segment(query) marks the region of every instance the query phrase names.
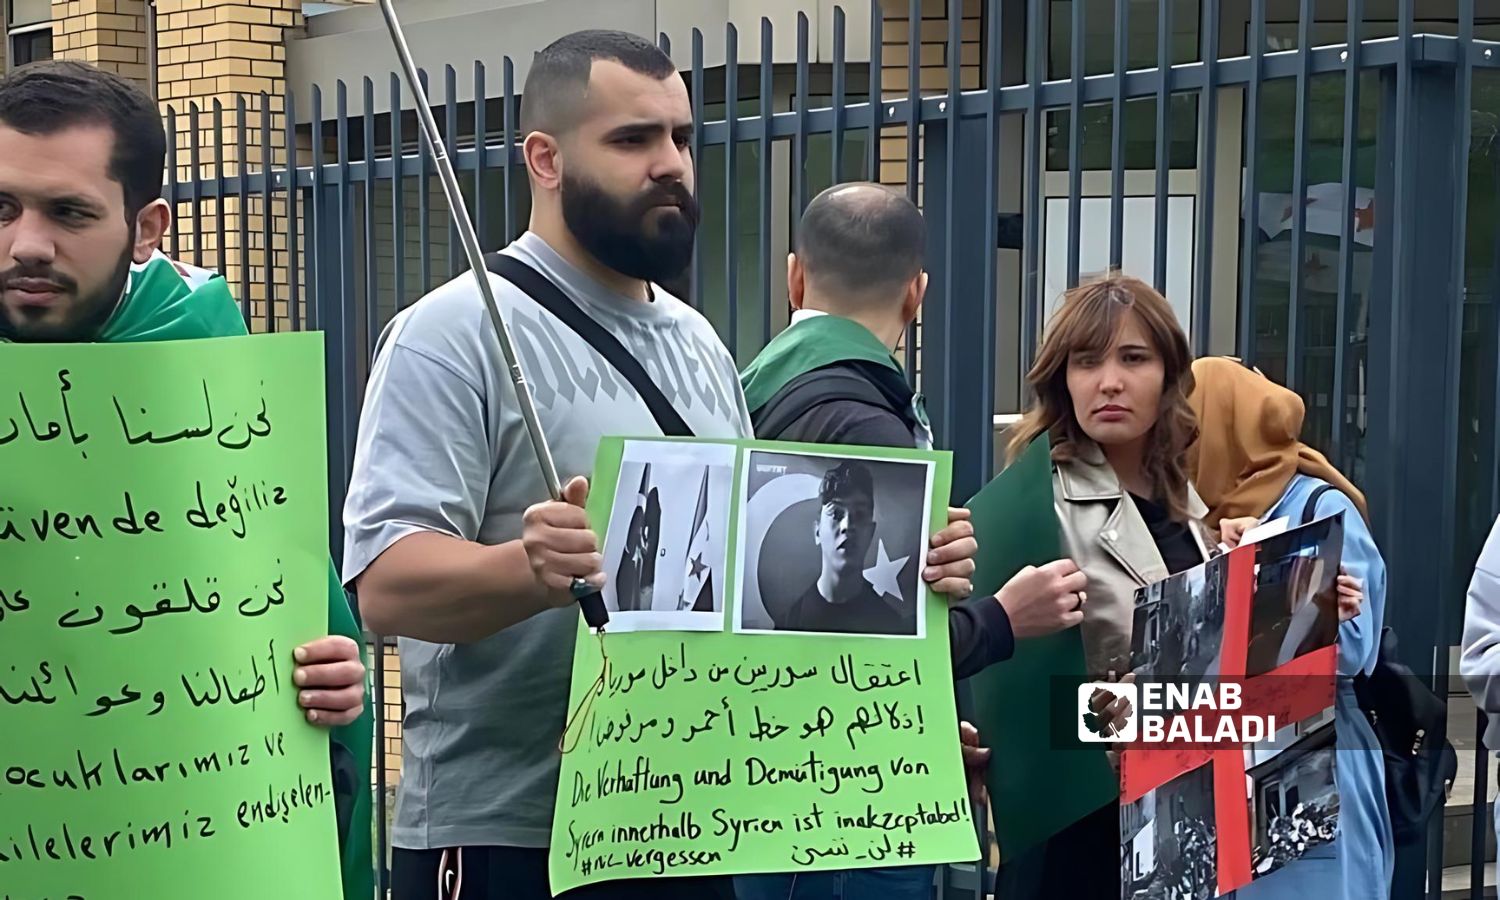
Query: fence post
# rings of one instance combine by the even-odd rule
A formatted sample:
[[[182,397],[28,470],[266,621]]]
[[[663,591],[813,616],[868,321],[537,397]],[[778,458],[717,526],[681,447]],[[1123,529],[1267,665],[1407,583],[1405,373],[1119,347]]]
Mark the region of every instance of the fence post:
[[[952,497],[956,504],[968,500],[988,481],[993,470],[994,361],[993,286],[986,288],[984,254],[998,251],[985,245],[986,223],[997,215],[998,199],[974,188],[985,184],[987,154],[998,152],[982,118],[929,121],[924,126],[924,216],[928,231],[927,266],[929,284],[924,304],[920,371],[922,391],[926,396],[937,446],[954,452]],[[950,126],[957,130],[957,143],[950,158]]]
[[[998,252],[986,243],[987,226],[997,215],[998,197],[987,197],[973,186],[986,184],[986,164],[997,150],[986,119],[950,116],[945,120],[929,120],[924,126],[924,213],[928,236],[925,265],[930,278],[923,313],[920,386],[927,398],[936,447],[954,451],[952,503],[961,505],[988,481],[993,470],[994,358],[994,285],[986,286],[983,280],[993,267],[986,266],[984,255]],[[944,867],[941,897],[947,898],[982,897],[989,893],[987,809],[975,808],[983,855],[977,864]],[[972,694],[966,681],[955,686],[959,717],[972,720]]]
[[[324,262],[316,267],[315,282],[316,328],[324,332],[328,434],[327,441],[330,551],[337,566],[342,567],[342,509],[346,493],[346,467],[352,456],[355,436],[349,424],[357,421],[360,390],[353,382],[356,376],[347,359],[346,343],[349,330],[353,325],[344,296],[341,268],[337,263],[348,240],[346,229],[352,225],[343,202],[353,203],[337,185],[325,183],[312,189],[322,194],[321,202],[312,209],[311,252]]]
[[[1369,377],[1368,486],[1382,486],[1370,496],[1377,540],[1388,567],[1386,622],[1398,634],[1401,660],[1443,696],[1448,694],[1449,654],[1462,618],[1460,589],[1455,592],[1454,505],[1446,496],[1456,462],[1457,382],[1450,371],[1458,366],[1462,290],[1452,262],[1455,242],[1465,237],[1455,232],[1454,204],[1467,181],[1454,165],[1457,140],[1455,83],[1452,66],[1412,65],[1403,76],[1399,68],[1382,74],[1376,208],[1379,212],[1372,270],[1368,367]],[[1434,896],[1441,876],[1442,806],[1429,827],[1429,842],[1398,847],[1393,896]],[[1422,890],[1424,874],[1435,879],[1432,892]]]

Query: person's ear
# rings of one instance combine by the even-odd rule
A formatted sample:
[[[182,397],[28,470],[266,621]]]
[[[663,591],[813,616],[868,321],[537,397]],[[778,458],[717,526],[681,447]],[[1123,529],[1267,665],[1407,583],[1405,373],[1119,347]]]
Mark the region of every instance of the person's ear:
[[[544,190],[558,190],[563,174],[563,163],[558,140],[554,136],[541,132],[530,132],[523,141],[523,156],[527,168],[534,182]]]
[[[787,279],[788,295],[788,301],[793,310],[803,310],[805,299],[805,270],[796,253],[788,253]]]
[[[147,263],[158,249],[172,221],[171,207],[165,200],[158,198],[149,203],[136,214],[132,239],[132,258],[135,263],[142,264]]]
[[[908,285],[903,303],[902,313],[905,321],[910,322],[915,319],[918,311],[925,298],[929,282],[929,274],[925,271],[921,271]]]

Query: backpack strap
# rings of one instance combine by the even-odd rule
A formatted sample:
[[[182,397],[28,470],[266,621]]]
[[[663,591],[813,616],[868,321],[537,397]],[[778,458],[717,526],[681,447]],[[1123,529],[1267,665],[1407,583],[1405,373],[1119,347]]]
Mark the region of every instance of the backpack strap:
[[[863,377],[835,365],[811,371],[795,378],[751,416],[755,434],[767,440],[776,440],[794,423],[809,411],[824,403],[841,400],[856,401],[891,411],[910,427],[910,413],[895,408],[887,396]]]
[[[615,370],[631,384],[648,408],[663,434],[670,437],[693,437],[692,431],[636,358],[620,342],[615,336],[586,313],[551,280],[520,260],[496,251],[485,256],[485,265],[489,271],[508,281],[566,325],[603,357]]]
[[[1314,490],[1307,500],[1302,514],[1301,525],[1308,525],[1316,519],[1316,507],[1318,502],[1324,494],[1334,490],[1333,485],[1323,484]]]

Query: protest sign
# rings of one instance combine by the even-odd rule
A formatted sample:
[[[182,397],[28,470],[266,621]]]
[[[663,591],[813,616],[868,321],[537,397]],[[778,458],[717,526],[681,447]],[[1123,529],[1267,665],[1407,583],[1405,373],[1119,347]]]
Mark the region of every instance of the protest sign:
[[[1273,722],[1273,739],[1252,742],[1208,738],[1215,730],[1194,727],[1195,736],[1165,743],[1146,737],[1120,746],[1122,899],[1176,889],[1185,897],[1209,898],[1238,889],[1333,841],[1338,818],[1333,712],[1338,626],[1336,580],[1342,556],[1342,513],[1238,548],[1137,592],[1131,660],[1137,685],[1184,685],[1183,696],[1225,696],[1225,685],[1237,699],[1233,712],[1209,711],[1207,719]],[[1171,716],[1181,726],[1206,715],[1190,706]]]
[[[580,626],[550,856],[552,891],[626,877],[778,873],[971,861],[980,856],[961,764],[945,604],[920,581],[929,536],[945,524],[950,475],[947,453],[769,443],[609,439],[602,442],[591,491],[590,518],[603,537],[610,623],[602,637]]]
[[[0,749],[0,895],[8,900],[136,900],[303,898],[329,900],[341,894],[327,733],[305,723],[292,679],[294,647],[327,632],[327,499],[322,336],[314,333],[148,344],[0,345],[0,623],[0,711],[8,737]]]

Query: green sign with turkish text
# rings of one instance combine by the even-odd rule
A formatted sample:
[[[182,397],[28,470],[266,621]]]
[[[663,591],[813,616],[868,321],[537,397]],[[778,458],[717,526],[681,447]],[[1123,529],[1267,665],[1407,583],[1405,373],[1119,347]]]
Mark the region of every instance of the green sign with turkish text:
[[[339,861],[327,733],[306,723],[296,701],[293,649],[327,632],[327,498],[322,335],[310,333],[159,343],[79,345],[0,345],[0,706],[7,737],[0,750],[0,896],[10,900],[176,900],[340,897]]]

